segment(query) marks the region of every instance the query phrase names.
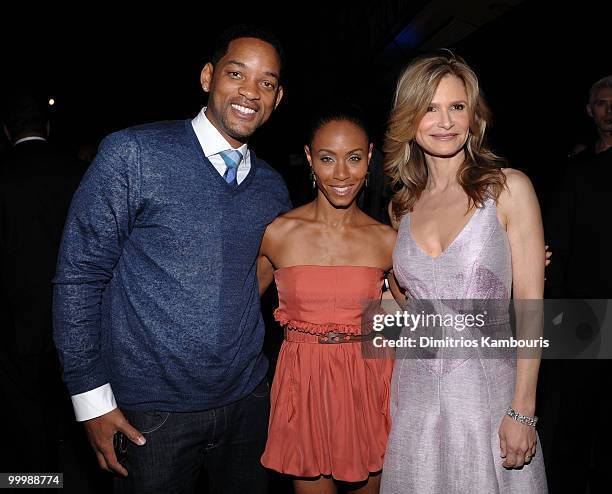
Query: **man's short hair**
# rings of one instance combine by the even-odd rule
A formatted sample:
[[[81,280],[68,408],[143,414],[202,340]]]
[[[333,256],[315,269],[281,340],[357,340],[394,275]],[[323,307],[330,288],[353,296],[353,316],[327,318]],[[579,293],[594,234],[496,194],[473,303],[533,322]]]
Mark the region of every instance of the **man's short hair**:
[[[282,82],[282,75],[285,62],[285,56],[283,47],[277,37],[269,31],[259,26],[251,25],[236,25],[227,29],[220,34],[215,42],[214,49],[211,61],[215,66],[223,56],[227,53],[230,43],[234,40],[241,38],[254,38],[268,43],[274,47],[278,54],[280,61],[281,68],[279,76]]]
[[[589,99],[589,104],[594,103],[598,91],[603,88],[608,88],[612,87],[612,75],[608,75],[594,83],[590,90]]]
[[[12,137],[27,133],[45,133],[48,120],[47,107],[43,102],[31,94],[27,93],[19,93],[11,96],[3,106],[2,119]]]

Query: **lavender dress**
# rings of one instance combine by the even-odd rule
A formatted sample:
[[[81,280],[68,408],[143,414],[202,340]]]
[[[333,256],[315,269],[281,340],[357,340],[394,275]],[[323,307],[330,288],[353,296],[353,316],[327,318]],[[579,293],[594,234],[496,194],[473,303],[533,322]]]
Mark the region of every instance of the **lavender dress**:
[[[444,358],[442,350],[433,359],[405,358],[396,360],[392,379],[391,398],[392,427],[384,463],[381,493],[386,494],[547,493],[547,486],[543,461],[539,444],[536,456],[520,470],[508,470],[502,467],[498,434],[500,423],[513,396],[516,373],[516,359],[514,350],[502,358],[484,358],[478,349],[469,349],[459,358]],[[440,256],[433,258],[424,253],[411,237],[409,213],[402,218],[393,255],[395,275],[411,299],[510,299],[512,278],[510,249],[505,229],[498,223],[495,201],[487,200],[482,208],[476,210],[464,228]]]

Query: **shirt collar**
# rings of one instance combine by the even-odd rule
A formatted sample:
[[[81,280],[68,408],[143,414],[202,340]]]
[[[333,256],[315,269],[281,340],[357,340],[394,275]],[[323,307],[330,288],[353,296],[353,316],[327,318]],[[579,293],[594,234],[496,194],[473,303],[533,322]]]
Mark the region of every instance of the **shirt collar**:
[[[28,137],[25,137],[17,140],[13,145],[14,146],[15,146],[21,143],[29,141],[42,141],[46,142],[45,138],[41,136],[32,136]]]
[[[192,121],[192,125],[198,139],[203,150],[204,154],[207,158],[222,151],[230,149],[235,149],[241,152],[242,156],[245,158],[248,146],[246,143],[238,148],[233,148],[213,125],[205,114],[206,107],[204,107]]]

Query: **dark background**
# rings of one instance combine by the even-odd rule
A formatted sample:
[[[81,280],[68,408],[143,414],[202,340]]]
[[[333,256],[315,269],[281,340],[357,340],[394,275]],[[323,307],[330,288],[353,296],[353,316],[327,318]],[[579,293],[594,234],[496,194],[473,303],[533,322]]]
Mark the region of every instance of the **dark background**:
[[[612,72],[609,53],[610,35],[602,2],[588,1],[568,3],[527,0],[500,2],[481,1],[359,0],[334,2],[300,2],[232,3],[225,9],[174,2],[160,6],[98,3],[60,10],[56,7],[41,10],[33,5],[15,12],[7,8],[2,16],[2,44],[0,89],[28,86],[57,102],[52,110],[53,138],[72,147],[85,143],[97,143],[105,134],[128,126],[157,120],[193,117],[206,101],[199,84],[199,72],[210,56],[212,41],[223,27],[239,22],[254,22],[273,28],[287,49],[286,98],[266,126],[255,137],[252,144],[258,153],[283,173],[291,186],[299,174],[289,166],[291,154],[302,155],[303,125],[314,103],[334,98],[349,98],[361,104],[368,112],[380,147],[397,75],[416,54],[441,47],[452,47],[474,67],[495,115],[490,137],[497,151],[508,158],[511,166],[526,170],[539,185],[548,175],[558,173],[559,164],[576,143],[587,143],[594,134],[584,108],[592,82]]]

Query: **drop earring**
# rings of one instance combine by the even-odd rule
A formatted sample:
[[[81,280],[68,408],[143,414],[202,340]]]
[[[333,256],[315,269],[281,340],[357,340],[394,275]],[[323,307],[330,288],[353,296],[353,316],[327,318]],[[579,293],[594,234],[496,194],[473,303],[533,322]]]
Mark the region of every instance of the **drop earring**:
[[[365,187],[368,187],[368,182],[370,174],[370,171],[368,170],[365,177]]]
[[[312,168],[310,168],[310,177],[312,184],[313,189],[316,188],[316,177],[314,173]]]

